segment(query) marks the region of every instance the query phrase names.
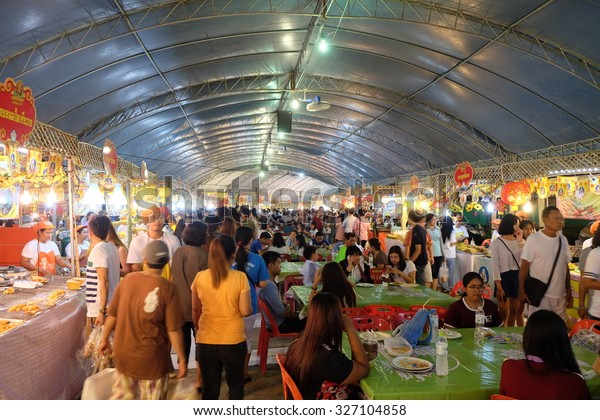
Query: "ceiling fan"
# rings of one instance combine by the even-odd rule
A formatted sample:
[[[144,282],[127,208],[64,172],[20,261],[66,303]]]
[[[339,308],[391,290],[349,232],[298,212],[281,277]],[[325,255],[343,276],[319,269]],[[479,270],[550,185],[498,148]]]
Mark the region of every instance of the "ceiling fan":
[[[306,91],[304,91],[304,99],[299,99],[295,98],[292,102],[292,107],[294,108],[298,106],[298,104],[294,105],[294,102],[299,103],[297,102],[302,102],[306,103],[306,110],[310,112],[315,112],[327,110],[331,106],[329,102],[321,100],[321,96],[316,96],[313,98],[307,98]]]

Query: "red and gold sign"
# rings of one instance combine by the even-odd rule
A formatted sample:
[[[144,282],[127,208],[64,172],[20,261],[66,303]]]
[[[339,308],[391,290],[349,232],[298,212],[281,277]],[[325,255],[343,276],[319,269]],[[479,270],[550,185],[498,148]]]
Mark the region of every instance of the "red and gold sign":
[[[530,187],[527,183],[523,182],[509,182],[502,187],[501,195],[502,201],[512,206],[516,206],[524,204],[530,199],[531,193]]]
[[[461,186],[465,186],[469,185],[473,178],[473,169],[469,162],[464,162],[457,165],[454,175],[454,179],[456,183],[459,187]]]
[[[5,143],[12,142],[17,142],[20,146],[24,146],[34,128],[36,119],[36,111],[34,103],[34,99],[30,88],[24,87],[22,81],[15,82],[12,78],[7,78],[4,83],[0,83],[0,140]]]
[[[417,176],[415,175],[414,175],[410,177],[410,186],[411,190],[415,190],[415,189],[419,188],[419,181]]]
[[[114,144],[110,139],[106,139],[104,144],[103,151],[103,161],[106,174],[113,177],[116,173],[118,162],[117,152]]]

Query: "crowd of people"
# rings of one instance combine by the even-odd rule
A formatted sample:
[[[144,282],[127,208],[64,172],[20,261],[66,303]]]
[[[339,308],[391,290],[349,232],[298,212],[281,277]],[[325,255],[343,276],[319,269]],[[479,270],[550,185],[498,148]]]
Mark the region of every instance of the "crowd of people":
[[[173,230],[160,207],[151,207],[140,214],[147,229],[132,240],[128,250],[120,240],[110,219],[104,215],[89,215],[77,229],[79,251],[71,247],[65,260],[50,239],[54,226],[48,222],[37,223],[38,238],[24,246],[21,265],[43,275],[53,273],[57,266],[68,266],[75,253],[86,268],[87,331],[104,326],[101,349],[109,349],[109,334],[114,333],[113,349],[117,372],[112,398],[165,399],[169,375],[174,370],[170,359],[171,349],[177,354],[177,378],[186,377],[189,357],[194,357],[197,364],[196,386],[203,399],[219,399],[223,368],[231,400],[244,398],[244,384],[253,379],[248,371],[254,325],[260,315],[259,299],[266,304],[281,332],[301,332],[288,350],[286,366],[305,398],[329,398],[338,394],[361,397],[354,385],[369,373],[368,359],[351,321],[340,310],[358,305],[353,284],[372,281],[370,270],[383,267],[385,281],[414,283],[448,292],[455,286],[456,245],[465,234],[460,220],[412,211],[408,214],[411,227],[402,246],[393,246],[385,253],[378,238],[372,237],[370,221],[364,211],[351,209],[338,215],[325,214],[322,209],[304,212],[275,211],[264,214],[248,208],[234,209],[218,208],[214,213],[180,217]],[[507,213],[497,224],[497,232],[490,244],[496,299],[483,298],[485,280],[477,273],[468,273],[461,279],[465,293],[446,310],[445,326],[449,328],[474,328],[476,310],[483,309],[488,327],[525,325],[524,342],[525,360],[506,362],[502,369],[501,393],[516,398],[590,398],[569,346],[564,319],[572,301],[568,264],[570,258],[567,240],[561,233],[564,221],[557,207],[547,207],[542,213],[542,229],[536,232],[532,222]],[[302,271],[304,285],[312,287],[308,317],[301,319],[281,295],[276,282],[283,258],[295,251],[305,259]],[[581,318],[600,319],[600,232],[596,225],[582,274],[580,296],[589,296],[587,306],[578,308]],[[529,276],[546,281],[550,285],[538,306],[532,306],[524,284]],[[324,246],[335,256],[321,268],[317,251]],[[561,381],[573,383],[572,394],[557,394]],[[351,350],[350,358],[341,351],[342,334],[346,334]],[[550,345],[558,348],[561,354],[547,352]],[[190,356],[193,341],[196,353]]]

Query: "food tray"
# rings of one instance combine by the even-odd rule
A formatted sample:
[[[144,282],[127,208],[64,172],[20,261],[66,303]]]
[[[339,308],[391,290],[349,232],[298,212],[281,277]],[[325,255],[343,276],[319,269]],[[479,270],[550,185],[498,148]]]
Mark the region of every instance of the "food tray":
[[[0,336],[7,333],[25,322],[24,320],[14,319],[4,318],[0,318]]]

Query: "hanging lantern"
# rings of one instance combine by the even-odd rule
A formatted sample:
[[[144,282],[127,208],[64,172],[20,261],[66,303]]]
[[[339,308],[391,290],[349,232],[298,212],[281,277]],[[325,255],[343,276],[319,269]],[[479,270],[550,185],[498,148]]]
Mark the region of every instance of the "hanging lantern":
[[[529,185],[524,182],[509,182],[502,187],[501,195],[502,201],[512,206],[516,206],[525,204],[529,200],[531,195],[531,191]]]

